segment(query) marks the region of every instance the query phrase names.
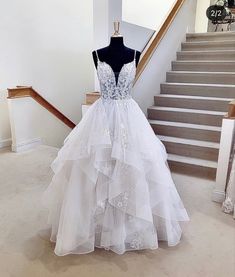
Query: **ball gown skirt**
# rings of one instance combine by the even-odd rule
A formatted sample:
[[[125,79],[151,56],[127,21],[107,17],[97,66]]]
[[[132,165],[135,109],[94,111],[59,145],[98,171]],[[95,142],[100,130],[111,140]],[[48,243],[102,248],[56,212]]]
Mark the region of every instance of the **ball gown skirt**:
[[[102,97],[91,105],[80,122],[70,133],[66,138],[62,147],[59,151],[57,156],[51,165],[54,174],[51,182],[43,194],[43,201],[49,211],[48,222],[51,230],[50,240],[56,243],[54,251],[57,255],[76,254],[84,254],[94,251],[95,247],[111,250],[118,254],[122,254],[127,250],[156,249],[160,240],[166,241],[169,246],[173,246],[179,243],[182,233],[181,222],[190,220],[173,182],[167,162],[167,154],[164,146],[154,133],[144,114],[135,100],[131,97],[123,99],[112,99],[106,100]],[[106,67],[106,72],[111,69]]]

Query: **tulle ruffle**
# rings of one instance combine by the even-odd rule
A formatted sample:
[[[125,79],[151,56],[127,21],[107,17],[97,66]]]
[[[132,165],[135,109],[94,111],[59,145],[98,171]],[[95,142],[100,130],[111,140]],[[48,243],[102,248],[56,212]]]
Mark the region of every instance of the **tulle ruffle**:
[[[90,107],[80,122],[65,139],[63,147],[59,151],[56,158],[51,165],[54,175],[51,183],[44,194],[43,200],[49,211],[48,221],[51,228],[51,240],[56,242],[55,251],[56,255],[77,254],[92,252],[96,246],[111,250],[119,254],[129,250],[146,249],[158,249],[158,240],[164,240],[171,246],[178,244],[180,240],[182,232],[179,221],[189,221],[188,216],[171,177],[167,162],[167,155],[164,145],[155,135],[145,116],[134,99],[104,101],[100,98]]]

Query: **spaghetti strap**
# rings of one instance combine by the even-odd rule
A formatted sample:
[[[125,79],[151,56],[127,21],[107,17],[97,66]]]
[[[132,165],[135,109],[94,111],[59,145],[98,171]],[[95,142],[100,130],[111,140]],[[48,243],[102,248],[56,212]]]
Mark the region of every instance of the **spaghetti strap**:
[[[97,50],[95,50],[97,58],[98,61],[99,59]]]
[[[134,55],[134,61],[136,58],[136,49]]]

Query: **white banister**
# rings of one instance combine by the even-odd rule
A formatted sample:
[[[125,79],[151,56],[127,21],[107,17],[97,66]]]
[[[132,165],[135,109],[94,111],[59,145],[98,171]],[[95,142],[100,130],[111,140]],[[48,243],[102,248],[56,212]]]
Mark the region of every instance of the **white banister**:
[[[212,200],[218,202],[223,202],[225,197],[225,193],[227,178],[228,171],[230,158],[232,146],[234,136],[235,128],[235,119],[233,118],[224,118],[222,124],[219,155],[218,160],[218,164],[216,178],[215,186],[213,191]]]

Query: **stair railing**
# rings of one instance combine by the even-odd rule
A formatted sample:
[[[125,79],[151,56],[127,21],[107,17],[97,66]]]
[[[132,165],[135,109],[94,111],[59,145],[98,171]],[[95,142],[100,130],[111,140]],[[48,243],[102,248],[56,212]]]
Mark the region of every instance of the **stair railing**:
[[[37,92],[30,86],[18,86],[15,88],[8,88],[8,99],[13,99],[26,97],[30,97],[32,98],[47,110],[51,113],[68,126],[68,127],[73,128],[76,126],[75,123],[74,123],[64,115],[56,108],[51,104]]]
[[[226,182],[226,186],[225,190],[226,189],[228,184],[232,168],[232,163],[235,156],[235,151],[234,153],[235,147],[235,127],[234,130],[233,136],[231,149],[230,154],[229,164],[227,174]],[[230,102],[229,105],[228,115],[227,115],[230,119],[235,121],[235,100],[234,100]]]
[[[213,191],[212,200],[218,202],[223,202],[225,197],[225,192],[231,169],[231,166],[233,158],[233,149],[235,141],[235,99],[229,103],[228,111],[227,115],[223,118],[222,125],[220,144],[219,154],[218,159],[218,165],[217,169],[215,186]]]

